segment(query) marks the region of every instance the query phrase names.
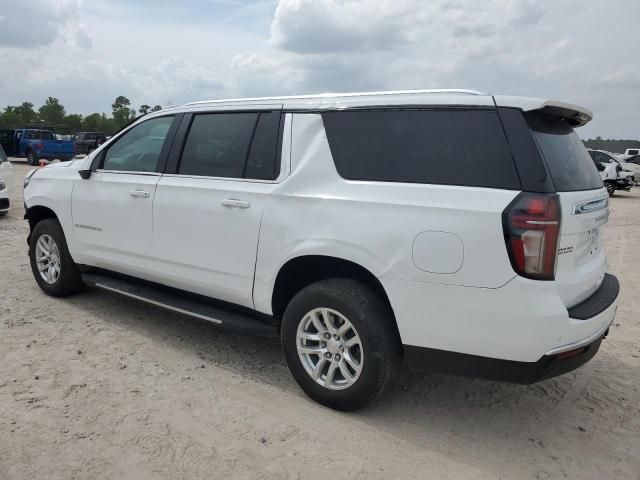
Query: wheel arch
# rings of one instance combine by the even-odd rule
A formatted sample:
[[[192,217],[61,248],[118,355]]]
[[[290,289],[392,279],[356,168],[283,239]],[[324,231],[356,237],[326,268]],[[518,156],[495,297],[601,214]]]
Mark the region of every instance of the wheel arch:
[[[24,219],[28,220],[30,229],[29,234],[27,238],[27,242],[29,245],[31,234],[36,225],[41,221],[45,219],[52,218],[60,221],[57,214],[50,208],[46,206],[42,205],[34,205],[34,206],[27,208],[24,217]]]
[[[393,320],[393,325],[399,339],[399,332],[393,309],[388,295],[381,282],[370,270],[355,262],[338,257],[323,255],[302,255],[288,260],[280,269],[277,274],[272,293],[271,304],[274,319],[280,321],[289,302],[297,293],[310,284],[331,278],[349,278],[357,280],[370,287],[379,295],[388,307]]]

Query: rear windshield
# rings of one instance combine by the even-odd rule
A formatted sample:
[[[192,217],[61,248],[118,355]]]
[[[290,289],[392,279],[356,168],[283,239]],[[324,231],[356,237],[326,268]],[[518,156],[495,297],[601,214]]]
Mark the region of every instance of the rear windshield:
[[[551,175],[557,191],[561,192],[597,189],[602,187],[602,181],[595,165],[586,148],[571,126],[562,118],[536,113],[525,114],[527,121],[533,132]]]
[[[334,111],[322,113],[323,120],[332,155],[338,172],[344,179],[359,180],[473,186],[506,189],[520,189],[520,183],[509,147],[496,111],[492,110],[435,109],[431,110],[407,109],[400,110]]]

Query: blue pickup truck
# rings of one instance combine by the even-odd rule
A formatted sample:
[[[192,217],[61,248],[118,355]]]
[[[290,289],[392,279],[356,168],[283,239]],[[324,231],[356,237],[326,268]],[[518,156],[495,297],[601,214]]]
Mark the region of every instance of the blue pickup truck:
[[[45,128],[21,128],[13,130],[0,130],[0,142],[9,156],[27,158],[28,165],[37,165],[40,159],[52,160],[56,159],[63,160],[70,160],[76,155],[75,146],[75,142],[70,138],[65,140],[63,136],[57,136],[53,129]]]

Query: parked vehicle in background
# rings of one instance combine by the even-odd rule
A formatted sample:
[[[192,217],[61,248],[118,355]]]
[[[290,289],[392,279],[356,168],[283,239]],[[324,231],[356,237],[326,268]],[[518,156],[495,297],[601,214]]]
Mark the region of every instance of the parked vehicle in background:
[[[624,168],[633,172],[634,173],[635,183],[636,185],[640,185],[640,154],[635,156],[629,157],[623,160]]]
[[[78,154],[89,154],[93,152],[96,148],[106,141],[107,137],[105,136],[104,132],[80,132],[73,136],[74,142],[75,140],[76,152]]]
[[[7,155],[16,157],[27,158],[27,163],[31,165],[38,165],[39,159],[54,160],[54,159],[65,160],[69,160],[75,156],[75,144],[71,139],[67,140],[57,139],[55,132],[51,129],[37,128],[21,128],[14,130],[1,130],[0,135],[3,146]]]
[[[613,163],[601,162],[594,159],[594,163],[607,190],[609,196],[613,196],[615,192],[617,183],[616,180],[618,175],[617,170],[617,165]]]
[[[636,165],[640,166],[640,155],[636,155],[631,157],[630,157],[625,160],[627,163]]]
[[[624,155],[627,157],[640,155],[640,148],[636,148],[629,148],[625,150]]]
[[[610,196],[612,196],[616,190],[630,191],[636,180],[636,178],[630,166],[610,152],[599,150],[589,150],[589,153],[596,164],[601,164],[605,166],[605,170],[598,169],[601,174],[601,178],[604,171],[606,178],[602,178]],[[615,178],[612,178],[611,172],[615,170]]]
[[[354,410],[377,398],[393,378],[401,358],[412,368],[529,384],[573,370],[595,355],[615,316],[619,281],[608,273],[601,229],[608,219],[608,196],[592,160],[573,129],[590,121],[590,111],[567,103],[520,97],[495,96],[469,91],[417,91],[347,94],[199,102],[146,115],[114,136],[89,157],[36,169],[25,181],[24,197],[29,227],[29,256],[36,283],[50,296],[68,296],[90,285],[242,332],[280,337],[288,367],[301,388],[315,400],[336,409]]]
[[[0,146],[0,216],[6,215],[10,208],[9,191],[10,185],[13,185],[13,175],[12,166],[7,157],[1,145]]]

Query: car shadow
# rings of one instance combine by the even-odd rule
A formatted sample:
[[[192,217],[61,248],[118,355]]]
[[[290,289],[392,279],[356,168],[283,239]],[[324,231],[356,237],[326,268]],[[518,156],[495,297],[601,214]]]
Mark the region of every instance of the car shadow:
[[[335,415],[348,415],[372,427],[422,448],[468,456],[470,460],[482,461],[483,456],[506,460],[525,454],[539,456],[538,461],[560,462],[563,454],[572,463],[571,450],[596,441],[592,436],[598,416],[615,415],[631,419],[638,412],[638,408],[625,410],[619,399],[620,392],[614,377],[622,376],[628,367],[606,352],[606,340],[600,354],[577,371],[533,385],[517,385],[442,375],[422,375],[403,369],[398,374],[391,389],[376,402],[361,411],[348,414],[335,411]],[[208,322],[189,318],[110,293],[89,289],[83,294],[64,300],[89,312],[101,322],[116,324],[193,357],[194,366],[200,362],[212,364],[261,383],[266,383],[303,398],[303,394],[290,376],[282,356],[278,339],[254,337],[227,332]],[[330,411],[308,399],[308,408]]]

